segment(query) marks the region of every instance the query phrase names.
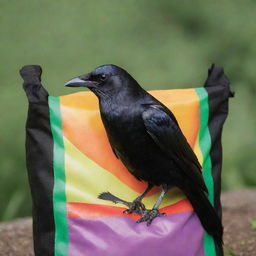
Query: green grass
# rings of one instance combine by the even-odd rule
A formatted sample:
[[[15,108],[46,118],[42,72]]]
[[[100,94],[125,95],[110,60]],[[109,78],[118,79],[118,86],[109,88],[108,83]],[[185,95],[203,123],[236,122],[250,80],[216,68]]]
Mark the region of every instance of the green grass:
[[[103,1],[64,0],[60,1],[38,1],[27,0],[23,1],[2,1],[0,7],[1,88],[0,115],[1,119],[0,134],[0,220],[7,220],[31,214],[31,205],[25,165],[24,140],[25,134],[24,128],[27,108],[27,103],[18,72],[19,68],[26,64],[40,64],[43,68],[43,82],[51,95],[66,94],[75,91],[62,86],[68,79],[91,70],[96,66],[107,63],[113,63],[124,67],[147,89],[183,88],[201,86],[207,76],[207,68],[214,62],[224,67],[232,82],[232,86],[236,92],[236,96],[230,103],[230,115],[225,126],[223,137],[224,153],[223,180],[223,189],[229,189],[256,185],[255,169],[256,165],[255,150],[256,111],[255,60],[255,19],[256,3],[250,0],[238,1],[206,2],[202,0],[196,0],[191,3],[179,1],[130,0],[121,2],[117,0]]]
[[[224,254],[226,255],[235,256],[236,255],[234,251],[228,248],[224,248]]]
[[[256,230],[256,217],[255,219],[251,219],[250,221],[251,227],[252,230]]]

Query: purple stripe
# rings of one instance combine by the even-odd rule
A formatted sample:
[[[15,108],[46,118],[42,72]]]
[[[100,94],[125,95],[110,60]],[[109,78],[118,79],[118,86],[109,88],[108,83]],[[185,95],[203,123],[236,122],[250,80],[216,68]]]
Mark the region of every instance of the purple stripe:
[[[145,223],[136,224],[135,221],[127,217],[106,217],[98,219],[91,219],[69,218],[69,256],[101,256],[105,255],[110,256],[154,256],[158,255],[187,256],[204,256],[203,243],[203,229],[196,215],[192,212],[186,212],[184,213],[179,213],[157,218],[148,228]]]

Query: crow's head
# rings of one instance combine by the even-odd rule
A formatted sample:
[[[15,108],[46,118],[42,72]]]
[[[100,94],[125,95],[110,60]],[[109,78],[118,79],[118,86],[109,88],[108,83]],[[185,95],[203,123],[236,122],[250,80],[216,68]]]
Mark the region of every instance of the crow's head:
[[[83,75],[77,77],[72,79],[65,84],[65,86],[72,87],[87,87],[97,95],[99,96],[109,94],[114,94],[125,89],[139,86],[138,84],[127,71],[115,65],[109,64],[110,65],[105,65],[97,67],[91,72],[87,74]]]

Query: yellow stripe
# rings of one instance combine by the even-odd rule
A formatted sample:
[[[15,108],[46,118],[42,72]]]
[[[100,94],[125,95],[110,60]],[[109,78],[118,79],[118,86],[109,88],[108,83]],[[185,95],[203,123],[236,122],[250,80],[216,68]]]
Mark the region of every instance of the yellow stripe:
[[[108,191],[121,198],[128,201],[134,200],[139,195],[123,183],[113,175],[98,165],[79,151],[68,139],[64,137],[65,159],[66,190],[67,202],[72,202],[89,203],[113,206],[116,204],[96,198],[101,192]],[[173,204],[185,198],[182,192],[176,188],[170,190],[160,206],[164,207],[168,205]],[[146,198],[143,201],[147,208],[151,208],[156,201],[160,193],[156,194]]]
[[[199,132],[197,135],[196,142],[194,146],[194,152],[196,155],[200,164],[201,164],[202,167],[203,163],[203,157],[202,152],[200,148],[199,141]]]

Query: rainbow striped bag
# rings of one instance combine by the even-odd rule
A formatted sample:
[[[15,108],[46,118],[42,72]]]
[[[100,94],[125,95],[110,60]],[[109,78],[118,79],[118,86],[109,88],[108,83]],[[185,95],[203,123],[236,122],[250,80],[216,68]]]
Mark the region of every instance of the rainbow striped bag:
[[[101,192],[108,191],[125,200],[131,201],[144,190],[146,184],[135,179],[126,169],[120,160],[115,157],[109,144],[99,113],[97,98],[90,92],[83,92],[57,97],[49,96],[46,90],[42,87],[40,77],[42,69],[38,66],[26,66],[21,71],[24,81],[24,86],[29,102],[28,118],[26,128],[27,135],[26,139],[27,165],[33,203],[33,223],[35,255],[76,256],[150,256],[162,255],[183,256],[206,256],[223,255],[222,249],[216,250],[213,239],[204,231],[198,218],[194,212],[192,207],[181,191],[176,188],[170,190],[161,205],[160,211],[167,213],[165,217],[158,218],[148,227],[146,223],[136,224],[139,215],[132,214],[128,215],[123,213],[123,206],[99,199],[98,196]],[[229,82],[222,69],[213,66],[210,70],[204,87],[192,89],[164,90],[150,91],[153,95],[171,109],[178,121],[185,136],[195,152],[203,168],[203,176],[209,192],[209,199],[221,216],[220,194],[221,162],[222,158],[221,139],[221,131],[228,112],[228,99],[231,95],[229,87]],[[147,208],[151,208],[159,194],[159,188],[154,188],[143,201]]]

